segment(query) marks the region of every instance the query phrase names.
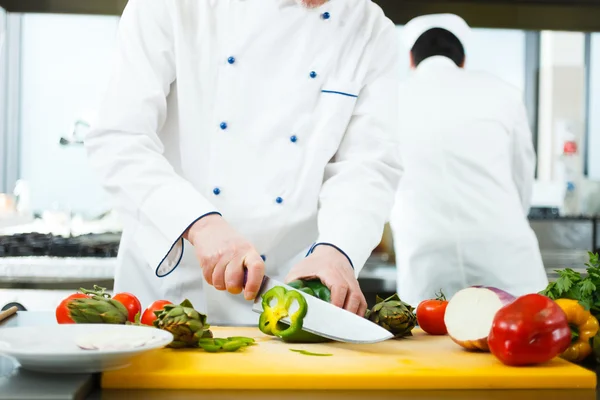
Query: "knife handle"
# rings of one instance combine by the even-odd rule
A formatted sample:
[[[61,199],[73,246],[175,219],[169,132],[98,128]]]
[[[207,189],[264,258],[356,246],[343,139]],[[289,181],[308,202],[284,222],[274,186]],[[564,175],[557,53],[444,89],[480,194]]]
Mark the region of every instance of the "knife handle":
[[[248,272],[247,268],[244,267],[244,272],[243,285],[242,289],[245,290],[246,284],[247,284]],[[264,285],[265,281],[266,281],[267,277],[265,274],[262,279],[261,286]],[[259,290],[260,292],[260,289]]]

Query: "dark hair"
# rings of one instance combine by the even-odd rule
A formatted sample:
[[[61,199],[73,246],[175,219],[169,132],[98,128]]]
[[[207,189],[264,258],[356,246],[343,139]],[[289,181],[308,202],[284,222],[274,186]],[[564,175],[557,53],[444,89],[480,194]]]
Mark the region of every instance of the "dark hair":
[[[424,60],[433,56],[444,56],[451,59],[458,67],[465,61],[465,54],[464,47],[456,36],[447,30],[440,28],[433,28],[422,34],[417,40],[411,50],[415,66],[417,66]]]

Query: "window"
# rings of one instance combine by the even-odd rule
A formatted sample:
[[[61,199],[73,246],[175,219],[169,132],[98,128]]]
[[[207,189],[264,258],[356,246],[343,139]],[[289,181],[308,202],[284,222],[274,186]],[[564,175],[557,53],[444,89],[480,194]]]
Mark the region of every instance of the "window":
[[[588,139],[587,143],[588,149],[587,160],[588,164],[587,166],[588,178],[593,180],[600,181],[600,33],[591,34],[589,53],[589,62],[588,71],[589,81],[587,86],[589,103],[588,102],[587,129]]]
[[[6,115],[7,109],[6,104],[7,92],[8,88],[7,81],[7,48],[6,44],[7,40],[7,12],[2,8],[0,8],[0,93],[2,94],[0,97],[0,192],[4,191],[6,186],[7,162],[6,157],[4,157],[6,150]]]
[[[109,77],[118,21],[118,17],[77,15],[43,14],[23,14],[22,19],[21,43],[20,142],[20,177],[29,183],[31,190],[32,206],[34,210],[52,209],[56,207],[84,212],[97,213],[106,211],[109,207],[108,199],[88,165],[84,148],[80,145],[64,146],[59,144],[61,137],[70,136],[77,120],[88,121],[94,117],[93,113]]]

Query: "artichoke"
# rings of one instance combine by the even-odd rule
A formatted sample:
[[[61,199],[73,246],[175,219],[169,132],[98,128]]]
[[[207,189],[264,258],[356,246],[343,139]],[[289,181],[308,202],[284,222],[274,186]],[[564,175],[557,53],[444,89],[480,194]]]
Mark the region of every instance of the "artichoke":
[[[190,301],[186,299],[179,305],[170,304],[163,307],[163,309],[154,312],[157,318],[153,323],[156,328],[165,330],[173,334],[174,340],[167,346],[173,348],[198,347],[199,339],[208,338],[213,338],[212,333],[209,329],[210,325],[206,323],[207,316],[196,311]]]
[[[126,324],[128,317],[128,311],[123,304],[111,298],[109,294],[105,292],[105,288],[94,286],[94,290],[89,290],[81,289],[82,292],[90,297],[84,298],[76,298],[68,301],[66,305],[71,319],[76,323],[91,324]]]
[[[414,312],[414,308],[401,300],[397,294],[394,295],[384,300],[377,295],[376,304],[371,310],[367,310],[365,317],[375,323],[392,333],[396,338],[400,338],[413,335],[411,331],[416,327],[417,321],[416,316]]]

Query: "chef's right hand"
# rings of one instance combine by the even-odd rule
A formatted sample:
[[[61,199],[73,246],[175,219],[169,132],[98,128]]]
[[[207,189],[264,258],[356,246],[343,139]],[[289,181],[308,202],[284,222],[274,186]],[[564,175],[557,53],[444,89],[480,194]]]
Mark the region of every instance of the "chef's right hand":
[[[203,275],[207,283],[213,286],[218,290],[226,290],[233,294],[240,294],[243,288],[245,300],[253,300],[260,288],[264,274],[265,268],[264,262],[254,247],[228,224],[220,215],[215,214],[201,218],[190,227],[184,236],[194,247],[197,258],[203,271]],[[243,284],[245,267],[249,271],[245,288]]]

